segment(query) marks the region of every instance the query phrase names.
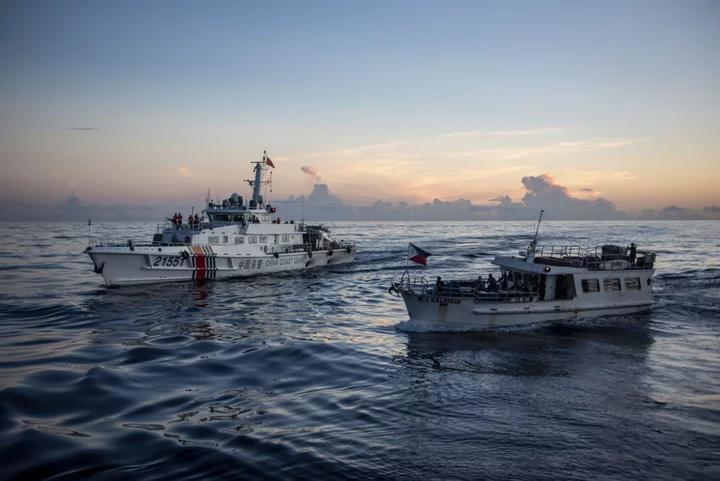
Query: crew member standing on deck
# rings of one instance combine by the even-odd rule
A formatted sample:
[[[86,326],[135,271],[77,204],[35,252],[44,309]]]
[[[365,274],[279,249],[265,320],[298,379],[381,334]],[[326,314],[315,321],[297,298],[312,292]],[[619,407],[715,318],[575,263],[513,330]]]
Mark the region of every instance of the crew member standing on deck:
[[[436,282],[435,288],[436,292],[436,294],[440,295],[443,293],[444,289],[444,284],[440,276],[438,276]]]
[[[629,248],[629,260],[630,266],[634,266],[635,265],[636,255],[636,245],[632,242]]]

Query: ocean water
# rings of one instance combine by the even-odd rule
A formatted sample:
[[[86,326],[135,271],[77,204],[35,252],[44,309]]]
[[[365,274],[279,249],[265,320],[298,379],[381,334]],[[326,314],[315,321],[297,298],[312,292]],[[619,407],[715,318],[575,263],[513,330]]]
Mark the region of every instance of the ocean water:
[[[523,249],[530,239],[533,223],[332,223],[336,237],[358,241],[356,264],[276,277],[107,289],[84,253],[87,225],[67,223],[0,223],[4,241],[0,248],[0,479],[314,479],[720,480],[720,222],[546,222],[541,229],[541,244],[635,244],[658,252],[654,308],[648,313],[479,332],[406,332],[399,329],[408,318],[402,301],[387,294],[387,287],[403,273],[408,240],[433,253],[427,268],[412,266],[414,275],[472,278],[491,271],[491,256]],[[150,237],[154,223],[108,223],[93,226],[94,234],[110,237]]]

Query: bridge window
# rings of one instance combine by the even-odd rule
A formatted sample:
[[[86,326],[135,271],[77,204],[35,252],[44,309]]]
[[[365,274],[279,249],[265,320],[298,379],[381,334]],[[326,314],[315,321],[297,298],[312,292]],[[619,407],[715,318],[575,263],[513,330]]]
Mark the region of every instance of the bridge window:
[[[258,241],[258,240],[257,236],[249,236],[248,241],[248,243],[252,244],[256,244]]]
[[[244,237],[235,237],[235,244],[244,244],[244,240],[245,241]]]
[[[208,243],[213,244],[218,244],[220,240],[219,236],[209,236],[208,239]]]
[[[227,244],[228,242],[228,236],[224,235],[223,237],[222,235],[222,243],[223,243]]]
[[[268,237],[266,236],[261,236],[260,239],[260,243],[267,243],[268,241]]]
[[[620,280],[616,278],[607,278],[603,280],[603,287],[605,292],[610,292],[619,291],[621,290],[620,285]]]
[[[640,279],[636,277],[637,278],[626,278],[625,281],[625,291],[640,290],[641,286]]]
[[[599,283],[597,279],[585,279],[581,281],[582,285],[582,288],[583,292],[587,293],[592,292],[599,292]]]

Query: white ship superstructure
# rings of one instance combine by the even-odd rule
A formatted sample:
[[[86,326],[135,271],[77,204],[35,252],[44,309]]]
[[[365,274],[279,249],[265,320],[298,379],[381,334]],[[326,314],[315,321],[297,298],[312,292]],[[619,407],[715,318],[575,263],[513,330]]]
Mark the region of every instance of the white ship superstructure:
[[[656,254],[646,251],[638,251],[633,243],[630,247],[606,245],[587,250],[576,246],[538,246],[535,239],[526,251],[521,251],[518,256],[496,256],[491,263],[500,267],[500,273],[489,282],[482,279],[445,281],[440,278],[429,283],[424,277],[413,277],[406,271],[399,282],[392,285],[389,292],[404,299],[411,322],[421,328],[434,329],[481,329],[577,318],[632,314],[650,309],[652,302],[652,279]]]
[[[102,275],[107,285],[121,285],[204,279],[215,279],[300,270],[316,267],[348,263],[354,261],[356,250],[354,243],[334,240],[324,225],[308,225],[303,222],[297,223],[276,217],[276,208],[264,202],[260,186],[269,184],[270,180],[263,180],[264,172],[274,165],[265,154],[262,161],[254,163],[255,179],[245,181],[253,187],[253,197],[247,202],[236,194],[219,203],[209,201],[201,219],[196,222],[193,218],[181,223],[168,222],[160,226],[152,241],[91,239],[91,243],[85,251],[91,258],[96,272]]]

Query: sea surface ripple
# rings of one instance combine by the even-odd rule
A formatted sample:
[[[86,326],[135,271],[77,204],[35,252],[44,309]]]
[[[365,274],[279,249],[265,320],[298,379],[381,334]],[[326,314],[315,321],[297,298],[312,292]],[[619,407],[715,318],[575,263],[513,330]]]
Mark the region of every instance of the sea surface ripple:
[[[411,266],[412,274],[469,279],[491,271],[490,261],[495,254],[514,253],[528,244],[534,225],[529,222],[421,222],[331,223],[337,238],[357,240],[359,254],[354,265],[250,279],[107,289],[84,253],[88,226],[78,223],[3,223],[0,250],[0,479],[424,479],[633,480],[720,479],[720,222],[547,222],[540,231],[542,244],[580,245],[631,242],[658,252],[654,310],[640,315],[590,319],[481,332],[406,332],[399,329],[408,318],[402,301],[387,294],[387,288],[405,269],[408,240],[433,253],[427,268]],[[94,234],[124,238],[150,237],[156,226],[148,223],[107,223],[93,226]]]

